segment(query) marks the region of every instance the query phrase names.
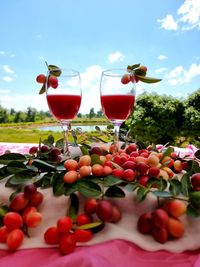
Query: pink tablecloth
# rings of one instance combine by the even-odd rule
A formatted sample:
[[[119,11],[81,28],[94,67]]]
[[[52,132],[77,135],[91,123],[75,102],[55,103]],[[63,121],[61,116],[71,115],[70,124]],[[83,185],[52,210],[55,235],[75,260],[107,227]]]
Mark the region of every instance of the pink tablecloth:
[[[114,240],[92,246],[78,247],[71,255],[61,256],[57,248],[30,249],[20,250],[16,252],[9,252],[0,250],[0,266],[3,267],[42,267],[116,267],[157,267],[200,267],[200,256],[199,251],[179,253],[172,253],[164,251],[150,252],[143,250],[132,243],[120,240]]]
[[[120,267],[124,266],[129,267],[135,266],[136,267],[179,267],[196,267],[200,266],[200,250],[178,253],[174,253],[166,251],[160,251],[152,252],[143,250],[134,244],[123,240],[113,240],[90,246],[77,247],[75,251],[71,255],[61,256],[57,248],[44,248],[24,249],[13,252],[10,252],[6,250],[0,250],[0,267],[13,267],[11,266],[20,267],[44,267],[85,267]],[[26,145],[8,144],[3,145],[1,142],[0,147],[0,155],[7,149],[11,150],[13,152],[27,153],[30,145]]]

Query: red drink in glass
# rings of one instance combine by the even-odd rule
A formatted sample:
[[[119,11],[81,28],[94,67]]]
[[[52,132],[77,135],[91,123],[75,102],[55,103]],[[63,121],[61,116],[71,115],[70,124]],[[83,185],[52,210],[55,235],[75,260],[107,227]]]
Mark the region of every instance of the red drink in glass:
[[[126,94],[128,95],[101,95],[101,103],[103,111],[106,116],[110,121],[114,120],[118,120],[123,121],[127,119],[131,112],[135,102],[135,97],[134,95],[130,95]]]
[[[49,108],[53,115],[59,120],[72,120],[77,114],[80,107],[81,101],[81,96],[79,95],[58,95],[50,94],[48,95],[47,96],[47,100]]]

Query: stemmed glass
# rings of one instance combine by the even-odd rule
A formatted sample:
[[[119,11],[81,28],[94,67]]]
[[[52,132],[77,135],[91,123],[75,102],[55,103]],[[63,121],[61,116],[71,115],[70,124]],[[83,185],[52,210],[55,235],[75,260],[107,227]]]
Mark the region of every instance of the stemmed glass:
[[[132,111],[135,101],[135,84],[134,71],[123,69],[109,69],[111,70],[106,70],[102,72],[100,84],[100,93],[102,109],[104,114],[108,119],[114,126],[114,153],[117,153],[119,149],[119,129],[121,125],[129,116]]]
[[[68,130],[70,123],[76,116],[79,110],[81,103],[82,94],[81,89],[81,81],[79,72],[75,70],[67,69],[61,69],[57,69],[49,70],[47,75],[46,90],[46,97],[49,108],[53,116],[59,121],[64,133],[63,157],[65,159],[70,158],[70,153],[68,141]]]

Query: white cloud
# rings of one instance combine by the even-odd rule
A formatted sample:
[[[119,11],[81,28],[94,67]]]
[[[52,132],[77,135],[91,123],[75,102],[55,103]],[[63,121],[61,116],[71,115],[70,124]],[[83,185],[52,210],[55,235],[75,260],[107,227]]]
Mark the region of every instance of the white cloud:
[[[163,19],[160,19],[157,21],[161,23],[161,27],[165,29],[166,30],[176,30],[178,29],[178,25],[177,22],[176,22],[171,14],[166,15]]]
[[[163,60],[167,59],[167,56],[163,55],[159,55],[158,58],[159,60]]]
[[[186,70],[182,67],[184,66],[179,66],[177,67],[168,74],[165,76],[168,81],[170,85],[174,86],[179,84],[179,85],[183,84],[188,83],[194,78],[197,76],[200,76],[200,64],[198,65],[194,63],[188,68],[190,69]]]
[[[6,52],[4,51],[0,51],[0,55],[5,55]]]
[[[179,30],[177,29],[185,30],[189,30],[196,29],[194,28],[200,29],[200,1],[198,0],[185,0],[184,2],[179,8],[176,13],[177,13],[175,20],[173,16],[174,15],[169,14],[164,18],[163,19],[159,19],[158,22],[161,23],[161,27],[167,30]]]
[[[10,74],[14,74],[14,71],[7,65],[3,65],[2,67],[5,72]]]
[[[10,93],[10,90],[8,89],[0,89],[0,94],[6,94]]]
[[[118,61],[123,61],[124,57],[124,56],[121,52],[117,51],[118,52],[113,53],[108,56],[108,62],[110,63],[114,63]]]
[[[162,67],[164,68],[160,68],[154,71],[157,73],[161,73],[167,70],[165,69],[167,68]]]
[[[4,76],[2,79],[7,82],[11,82],[13,79],[12,78],[8,76]]]

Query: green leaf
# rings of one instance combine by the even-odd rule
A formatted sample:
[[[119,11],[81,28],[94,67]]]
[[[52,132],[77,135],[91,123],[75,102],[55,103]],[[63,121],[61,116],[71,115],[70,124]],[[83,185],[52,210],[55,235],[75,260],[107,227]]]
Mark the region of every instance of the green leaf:
[[[110,197],[120,198],[124,198],[125,196],[125,194],[123,190],[119,187],[115,186],[112,186],[108,188],[105,192],[105,196]]]
[[[59,77],[60,76],[62,72],[60,68],[58,66],[54,65],[48,65],[48,70],[50,71],[51,75],[55,75],[53,76]]]
[[[187,207],[187,212],[186,213],[187,215],[192,217],[195,218],[199,217],[200,213],[198,209],[194,208],[190,203]]]
[[[91,166],[93,166],[95,164],[100,164],[101,166],[102,162],[100,159],[100,156],[96,154],[92,154],[91,157]]]
[[[66,184],[64,190],[64,194],[67,196],[72,195],[70,194],[74,193],[78,191],[78,185],[76,182],[72,184]]]
[[[198,162],[194,161],[193,162],[192,167],[192,171],[195,173],[200,173],[200,166]]]
[[[168,184],[166,180],[164,180],[161,176],[159,179],[155,178],[152,178],[146,183],[151,186],[155,184],[156,184],[157,188],[159,191],[163,191],[167,188]]]
[[[149,77],[138,75],[134,75],[141,81],[147,83],[154,83],[159,82],[163,79],[160,79]]]
[[[200,159],[200,149],[196,151],[194,155],[197,159]]]
[[[130,70],[133,70],[139,67],[141,65],[139,64],[135,64],[133,65],[128,65],[127,68],[128,72]]]
[[[79,199],[76,194],[72,193],[70,196],[69,201],[69,207],[67,213],[67,217],[68,215],[71,219],[72,217],[72,219],[74,222],[76,218],[79,210]]]
[[[4,167],[0,168],[0,180],[5,178],[9,175],[7,171],[7,166],[2,166]]]
[[[112,175],[108,175],[110,176],[106,176],[104,179],[103,183],[105,187],[109,187],[115,185],[117,185],[123,183],[123,180],[120,179]]]
[[[62,138],[58,140],[57,140],[55,144],[55,148],[56,147],[60,149],[63,149],[63,145],[64,139]]]
[[[129,183],[124,187],[128,192],[132,192],[136,190],[139,186],[137,182],[133,183]]]
[[[39,92],[39,94],[41,94],[45,93],[46,89],[46,88],[45,84],[43,84]]]
[[[27,160],[27,158],[23,155],[19,153],[6,153],[8,154],[4,154],[0,156],[0,164],[3,164],[7,165],[10,161],[22,161],[22,162]]]
[[[52,164],[47,163],[44,161],[38,159],[34,159],[32,165],[37,167],[40,171],[45,172],[54,172],[56,170],[55,166],[51,165]]]
[[[189,173],[186,173],[182,176],[181,181],[181,191],[184,196],[188,197],[189,195],[189,193],[191,190],[190,176]]]
[[[84,179],[77,181],[78,186],[78,190],[83,196],[88,198],[93,197],[97,197],[102,193],[101,188],[100,186],[95,183],[91,182],[93,181],[82,180]]]
[[[82,144],[80,147],[80,149],[83,155],[89,155],[88,147],[87,146]]]
[[[43,177],[36,182],[36,184],[40,186],[42,188],[47,188],[52,186],[53,185],[54,177],[54,173],[46,173]]]
[[[55,178],[53,184],[53,193],[55,196],[59,196],[63,195],[65,191],[63,178],[63,174],[61,173],[62,174],[55,175]]]
[[[141,202],[145,199],[147,195],[150,191],[150,189],[142,187],[140,187],[137,191],[136,196],[136,200],[137,202]]]
[[[135,74],[137,78],[138,74],[140,76],[145,76],[146,75],[146,71],[142,69],[139,68],[135,70]]]
[[[30,182],[30,181],[32,178],[32,176],[28,176],[27,174],[22,174],[22,173],[20,174],[16,174],[12,176],[9,180],[10,185],[23,185],[29,182]]]
[[[175,179],[172,180],[168,183],[170,183],[169,190],[171,194],[175,196],[180,194],[181,190],[181,182]]]
[[[27,170],[27,169],[26,165],[21,162],[17,161],[12,161],[8,163],[7,168],[8,173],[13,174],[15,174],[23,172]]]
[[[103,224],[105,224],[101,221],[97,221],[90,223],[78,226],[77,227],[76,229],[82,229],[83,230],[90,229],[98,227]]]
[[[173,196],[172,195],[170,192],[164,191],[153,191],[152,193],[157,197],[165,198],[169,198]]]
[[[4,205],[0,205],[0,218],[5,216],[5,215],[9,210],[8,206]]]
[[[171,154],[174,150],[172,147],[168,147],[164,152],[160,160],[161,163],[162,161],[166,156],[170,156]]]

